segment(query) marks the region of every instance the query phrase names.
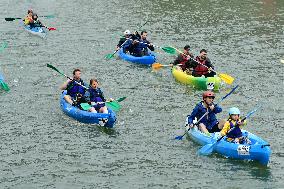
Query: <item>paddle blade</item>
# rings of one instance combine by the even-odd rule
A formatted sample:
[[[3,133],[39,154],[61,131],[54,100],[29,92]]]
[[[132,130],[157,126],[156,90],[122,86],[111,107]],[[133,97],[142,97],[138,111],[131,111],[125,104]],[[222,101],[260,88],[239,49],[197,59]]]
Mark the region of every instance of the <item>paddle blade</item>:
[[[157,70],[163,67],[163,65],[159,63],[155,63],[153,64],[152,65],[152,69]]]
[[[121,97],[115,100],[118,102],[120,102],[126,99],[128,97]]]
[[[198,154],[203,155],[210,155],[213,151],[214,146],[215,142],[214,144],[209,144],[205,145],[200,149],[198,150]]]
[[[0,52],[4,50],[8,45],[7,41],[6,43],[5,41],[0,48]]]
[[[226,83],[230,85],[233,83],[234,79],[233,77],[227,74],[222,73],[218,75],[220,76],[219,77]]]
[[[114,54],[108,54],[104,57],[107,59],[110,59],[114,57]]]
[[[47,29],[50,31],[53,31],[57,29],[55,28],[51,27]]]
[[[50,18],[54,18],[56,16],[52,15],[47,15],[45,16],[38,16],[41,17]]]
[[[178,140],[182,140],[184,135],[179,135],[181,136],[177,136],[173,139]]]
[[[176,52],[175,48],[171,47],[163,47],[162,50],[163,50],[167,53],[172,54],[176,54]]]
[[[17,19],[22,19],[20,18],[5,18],[6,21],[13,21]]]
[[[47,68],[48,67],[56,71],[62,75],[65,75],[62,73],[56,68],[50,64],[47,64]]]
[[[106,106],[112,110],[116,112],[117,112],[121,109],[121,105],[118,103],[114,101],[110,102],[106,102]]]
[[[82,103],[79,105],[83,108],[82,109],[87,111],[88,110],[92,107],[92,106],[87,103]]]
[[[3,90],[8,91],[11,89],[9,87],[4,81],[0,80],[0,85]]]

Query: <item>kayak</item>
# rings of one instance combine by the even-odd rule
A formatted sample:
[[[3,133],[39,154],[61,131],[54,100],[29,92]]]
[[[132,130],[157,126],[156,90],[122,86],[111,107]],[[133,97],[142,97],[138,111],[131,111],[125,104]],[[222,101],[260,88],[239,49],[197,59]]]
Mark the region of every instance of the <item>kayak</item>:
[[[123,48],[122,47],[119,51],[119,55],[122,59],[127,61],[130,62],[138,64],[147,65],[152,65],[155,61],[156,63],[156,58],[155,54],[151,51],[149,49],[149,54],[148,56],[136,57],[129,54],[123,52]]]
[[[70,117],[71,117],[76,120],[83,123],[96,124],[109,128],[113,128],[116,121],[116,116],[114,112],[109,107],[108,110],[109,114],[101,113],[94,113],[82,110],[76,107],[71,105],[64,100],[64,95],[66,95],[66,91],[67,90],[63,91],[60,100],[60,104],[62,111]]]
[[[208,136],[197,129],[197,127],[193,127],[195,128],[191,129],[187,132],[190,138],[194,141],[202,145],[210,144],[214,144],[215,142],[215,145],[213,145],[213,152],[216,152],[226,157],[231,158],[243,160],[249,160],[256,161],[266,166],[268,164],[270,155],[271,153],[270,145],[259,137],[245,130],[242,130],[243,136],[247,136],[250,142],[249,143],[239,144],[233,142],[229,142],[226,137],[225,137],[218,142],[216,144],[216,142],[220,136],[220,132],[212,133],[211,132],[211,136]]]
[[[172,74],[175,79],[179,82],[183,84],[190,85],[198,89],[205,90],[209,89],[209,88],[211,85],[214,91],[218,91],[220,88],[221,83],[221,79],[217,76],[213,77],[206,77],[208,78],[202,77],[196,77],[187,74],[181,70],[179,70],[175,67],[173,67],[172,70]],[[213,87],[214,84],[214,89]]]
[[[5,82],[5,81],[4,77],[1,73],[0,71],[0,91],[2,89],[6,91],[9,91],[10,90],[9,87]]]
[[[44,27],[32,27],[32,29],[29,25],[25,25],[22,20],[21,22],[20,20],[20,24],[24,29],[24,30],[34,35],[38,36],[42,38],[45,38],[47,34],[47,29]]]

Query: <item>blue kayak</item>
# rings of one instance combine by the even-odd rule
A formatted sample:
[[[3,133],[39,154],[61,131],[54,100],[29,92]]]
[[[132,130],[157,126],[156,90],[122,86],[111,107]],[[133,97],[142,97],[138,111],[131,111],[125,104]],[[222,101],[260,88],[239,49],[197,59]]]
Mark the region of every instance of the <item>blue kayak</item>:
[[[220,136],[220,132],[212,133],[211,132],[211,136],[208,136],[198,130],[197,127],[193,127],[195,128],[188,130],[188,135],[196,142],[202,145],[211,144],[215,143],[215,145],[213,145],[213,152],[216,152],[226,157],[231,158],[243,160],[248,160],[257,161],[263,165],[267,165],[269,161],[269,159],[271,152],[270,145],[259,137],[245,130],[242,130],[243,135],[248,137],[246,138],[248,138],[250,142],[242,144],[238,144],[233,142],[229,142],[225,136],[223,139],[216,143],[216,142]]]
[[[0,71],[0,89],[2,89],[6,91],[9,91],[10,90],[9,87],[5,82],[5,81],[4,77],[1,73]]]
[[[109,108],[108,109],[109,114],[101,113],[94,113],[82,110],[76,107],[71,105],[64,100],[64,96],[68,92],[64,91],[63,92],[60,99],[60,105],[63,112],[69,116],[80,122],[85,123],[94,124],[98,124],[105,127],[109,128],[113,128],[116,121],[116,116],[114,112]]]
[[[145,65],[152,65],[155,61],[156,63],[156,58],[155,54],[151,51],[149,49],[149,54],[148,56],[136,57],[129,54],[123,52],[123,48],[122,47],[119,51],[119,55],[122,59],[133,63]]]
[[[44,27],[32,27],[32,28],[28,25],[24,25],[23,21],[21,24],[23,26],[24,30],[34,35],[38,36],[42,38],[45,38],[47,34],[47,29]]]

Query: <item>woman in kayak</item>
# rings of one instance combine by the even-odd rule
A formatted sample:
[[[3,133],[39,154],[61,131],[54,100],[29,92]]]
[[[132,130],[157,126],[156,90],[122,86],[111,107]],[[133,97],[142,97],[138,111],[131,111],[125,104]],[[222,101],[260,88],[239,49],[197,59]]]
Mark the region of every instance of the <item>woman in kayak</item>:
[[[33,22],[33,17],[32,19],[33,15],[33,12],[30,8],[28,11],[28,15],[23,19],[25,20],[23,20],[25,25],[28,25]]]
[[[85,88],[82,86],[85,86],[84,82],[81,78],[81,70],[79,69],[75,69],[73,72],[73,78],[72,80],[68,79],[60,88],[62,90],[67,90],[67,94],[63,97],[66,101],[68,103],[74,106],[77,106],[79,101],[81,101],[77,99],[81,99],[81,98],[85,93]]]
[[[90,82],[89,88],[86,92],[84,96],[84,98],[88,103],[92,105],[92,106],[88,111],[96,113],[98,112],[101,113],[108,113],[108,110],[106,106],[105,107],[105,102],[106,100],[102,91],[99,87],[99,83],[98,83],[97,79],[91,79]],[[113,101],[113,99],[110,99],[110,101]]]
[[[209,113],[201,119],[198,125],[199,130],[206,134],[212,133],[215,132],[219,132],[223,128],[224,122],[223,120],[218,121],[216,117],[216,114],[222,112],[222,108],[218,106],[219,105],[213,103],[215,96],[215,94],[211,91],[205,91],[203,94],[203,101],[199,102],[195,107],[192,112],[190,116],[189,114],[187,118],[187,122],[186,126],[189,126],[191,129],[194,126],[193,121],[196,117],[198,120],[208,111]]]
[[[233,107],[229,109],[229,117],[220,133],[222,136],[227,135],[228,139],[226,140],[231,141],[237,143],[241,143],[243,142],[245,138],[242,135],[241,129],[245,124],[246,126],[246,121],[242,122],[241,123],[240,115],[240,111],[238,108],[234,107]]]

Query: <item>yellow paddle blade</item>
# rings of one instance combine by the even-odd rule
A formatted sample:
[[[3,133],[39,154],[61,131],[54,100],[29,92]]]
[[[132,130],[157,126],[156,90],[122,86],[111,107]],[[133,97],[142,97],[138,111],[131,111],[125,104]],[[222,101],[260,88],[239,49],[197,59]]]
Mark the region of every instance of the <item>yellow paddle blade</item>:
[[[153,64],[152,65],[152,69],[156,70],[161,68],[162,66],[163,68],[163,65],[159,63],[155,63]]]
[[[234,82],[234,78],[231,76],[227,74],[222,73],[218,75],[220,76],[219,77],[226,83],[230,85]]]

